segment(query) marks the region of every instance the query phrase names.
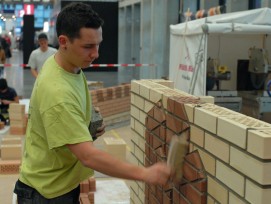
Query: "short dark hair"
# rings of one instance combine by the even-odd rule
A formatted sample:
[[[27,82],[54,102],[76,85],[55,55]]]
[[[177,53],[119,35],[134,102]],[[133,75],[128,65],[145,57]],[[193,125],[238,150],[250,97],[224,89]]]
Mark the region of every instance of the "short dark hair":
[[[61,35],[66,35],[71,41],[75,38],[80,38],[80,29],[83,28],[92,28],[96,29],[100,28],[103,24],[103,21],[99,16],[92,8],[89,4],[87,4],[79,2],[72,2],[63,8],[58,15],[56,23],[56,30],[58,38]]]
[[[2,78],[0,78],[0,91],[4,90],[8,88],[7,81],[6,79]]]
[[[48,38],[46,34],[44,33],[40,33],[38,36],[38,40],[43,39],[49,40],[48,39]]]

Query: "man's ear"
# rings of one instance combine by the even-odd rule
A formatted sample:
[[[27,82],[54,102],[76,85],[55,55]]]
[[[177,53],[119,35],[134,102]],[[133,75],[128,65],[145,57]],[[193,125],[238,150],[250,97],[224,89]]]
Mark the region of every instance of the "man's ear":
[[[59,47],[66,49],[67,47],[68,40],[67,36],[63,35],[60,35],[58,38],[59,43]]]

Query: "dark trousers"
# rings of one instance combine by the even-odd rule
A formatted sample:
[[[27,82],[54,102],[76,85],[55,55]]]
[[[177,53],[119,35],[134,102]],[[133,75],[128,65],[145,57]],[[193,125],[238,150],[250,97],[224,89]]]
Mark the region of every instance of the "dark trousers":
[[[15,185],[14,193],[17,194],[17,200],[18,204],[79,204],[80,186],[79,186],[73,190],[63,195],[56,197],[57,198],[48,199],[43,196],[37,191],[33,188],[25,184],[18,180]]]
[[[0,77],[3,78],[4,71],[4,67],[2,66],[0,66]]]

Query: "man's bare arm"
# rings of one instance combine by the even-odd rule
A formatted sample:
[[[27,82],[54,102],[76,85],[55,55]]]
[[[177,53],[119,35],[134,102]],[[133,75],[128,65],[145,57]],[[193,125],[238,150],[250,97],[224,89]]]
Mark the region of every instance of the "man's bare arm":
[[[85,166],[91,168],[107,175],[115,177],[124,179],[137,180],[153,184],[157,184],[164,185],[166,184],[170,176],[171,172],[170,168],[164,163],[157,163],[152,166],[147,168],[134,165],[120,160],[116,158],[105,152],[98,149],[90,142],[85,142],[81,143],[68,145],[68,147],[82,163]]]

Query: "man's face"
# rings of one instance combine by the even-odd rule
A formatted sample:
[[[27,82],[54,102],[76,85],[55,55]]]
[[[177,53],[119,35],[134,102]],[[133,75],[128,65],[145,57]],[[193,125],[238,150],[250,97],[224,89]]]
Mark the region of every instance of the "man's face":
[[[70,64],[71,65],[75,67],[86,68],[96,59],[99,57],[99,48],[100,44],[102,41],[102,29],[101,27],[97,29],[87,28],[82,28],[80,31],[80,38],[75,38],[72,42],[68,40],[66,53],[66,57]]]
[[[38,40],[39,45],[41,50],[44,51],[46,51],[48,47],[48,40],[43,38],[42,38]]]

